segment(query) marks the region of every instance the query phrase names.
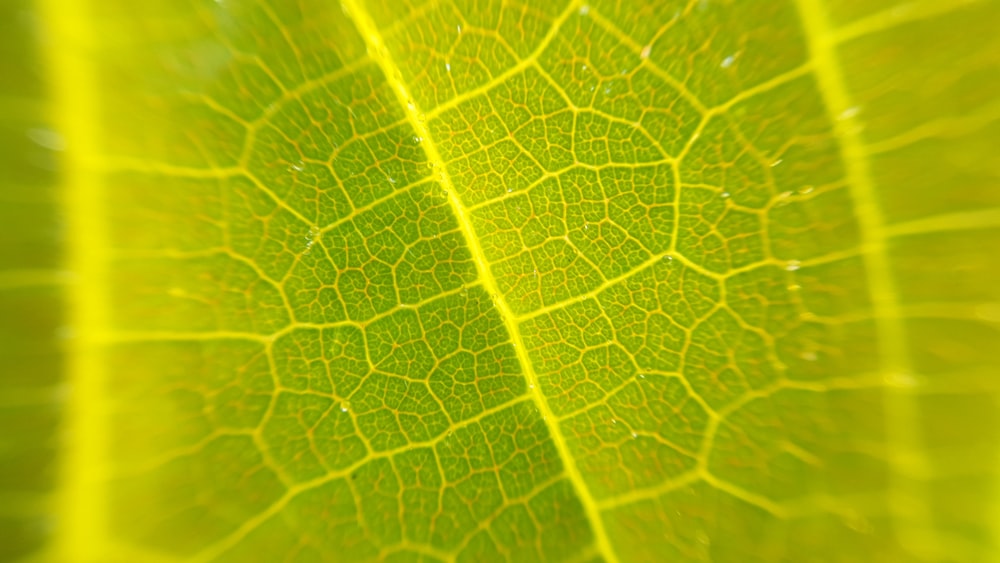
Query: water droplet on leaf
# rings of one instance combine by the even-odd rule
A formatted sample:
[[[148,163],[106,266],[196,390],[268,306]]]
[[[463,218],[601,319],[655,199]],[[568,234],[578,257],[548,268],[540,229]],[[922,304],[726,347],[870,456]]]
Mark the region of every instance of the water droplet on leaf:
[[[859,113],[860,109],[856,106],[852,106],[842,111],[838,117],[838,119],[842,120],[846,120],[855,117]]]
[[[44,128],[32,128],[27,131],[27,137],[36,144],[44,148],[54,151],[61,151],[65,149],[65,141],[59,133],[50,129]]]

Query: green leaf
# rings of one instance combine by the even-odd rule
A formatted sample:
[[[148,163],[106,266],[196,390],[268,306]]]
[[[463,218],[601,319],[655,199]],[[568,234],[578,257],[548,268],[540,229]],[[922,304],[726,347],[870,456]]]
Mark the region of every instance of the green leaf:
[[[45,86],[27,94],[53,124],[17,142],[58,158],[66,236],[40,267],[15,263],[24,246],[3,243],[0,303],[19,307],[2,328],[15,333],[32,317],[25,289],[41,294],[44,308],[73,329],[62,364],[30,362],[33,381],[4,384],[3,416],[17,424],[49,412],[38,435],[15,443],[9,493],[20,500],[38,466],[61,468],[37,493],[56,518],[50,532],[25,533],[32,515],[15,506],[8,530],[22,530],[10,556],[33,551],[53,561],[984,561],[1000,557],[1000,388],[994,351],[1000,342],[1000,269],[992,255],[1000,239],[1000,39],[998,2],[626,1],[320,0],[45,0],[34,8],[44,35]],[[71,392],[57,433],[52,404],[22,406],[62,377]],[[46,268],[74,271],[72,284],[36,283]],[[51,445],[39,462],[22,453],[41,441]],[[19,124],[11,95],[3,122]],[[1,349],[5,363],[17,362],[18,346]],[[61,357],[50,335],[44,357]],[[56,217],[51,201],[37,216]]]

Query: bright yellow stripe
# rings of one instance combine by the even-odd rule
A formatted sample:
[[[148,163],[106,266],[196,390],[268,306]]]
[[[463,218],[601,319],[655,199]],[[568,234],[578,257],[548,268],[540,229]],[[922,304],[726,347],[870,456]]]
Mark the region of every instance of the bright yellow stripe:
[[[416,134],[422,138],[422,145],[430,163],[440,174],[438,178],[447,194],[447,199],[456,217],[485,289],[494,297],[496,306],[506,326],[520,363],[525,372],[534,401],[543,415],[555,445],[565,465],[567,474],[579,497],[594,533],[596,546],[603,558],[610,563],[617,563],[617,558],[605,531],[597,503],[589,491],[571,454],[554,415],[542,393],[528,356],[513,313],[504,299],[490,270],[489,265],[464,207],[459,200],[442,158],[431,135],[426,123],[402,79],[401,74],[384,43],[376,26],[358,0],[344,0],[344,6],[365,40],[370,55],[379,65],[396,94]]]
[[[96,75],[89,58],[93,44],[88,33],[89,16],[82,0],[40,0],[41,19],[48,27],[47,66],[49,70],[53,126],[64,136],[67,148],[61,161],[64,210],[68,224],[66,252],[69,269],[77,278],[68,288],[69,317],[75,336],[68,349],[68,382],[71,393],[65,413],[65,426],[58,513],[59,526],[55,543],[55,560],[86,563],[100,561],[107,534],[106,496],[103,484],[106,438],[102,357],[94,338],[103,332],[106,308],[103,265],[105,244],[100,177],[85,166],[96,147],[97,126],[94,120],[96,108],[94,79]]]
[[[887,385],[886,392],[887,441],[896,472],[891,481],[889,495],[898,538],[903,546],[919,555],[944,555],[933,531],[931,515],[920,486],[911,475],[922,474],[926,461],[917,431],[919,418],[913,391],[907,388],[912,374],[886,243],[887,234],[857,117],[859,111],[852,102],[835,49],[837,39],[821,0],[797,0],[820,91],[840,144],[850,190],[857,217],[881,356],[880,369]]]

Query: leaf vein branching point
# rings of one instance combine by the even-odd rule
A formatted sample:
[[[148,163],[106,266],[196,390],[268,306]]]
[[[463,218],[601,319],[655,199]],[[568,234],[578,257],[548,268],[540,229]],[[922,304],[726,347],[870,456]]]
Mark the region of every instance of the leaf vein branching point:
[[[290,502],[303,493],[313,490],[333,481],[347,477],[374,460],[389,459],[399,454],[421,448],[435,448],[448,436],[443,434],[432,439],[418,442],[411,442],[396,448],[381,451],[369,450],[365,456],[342,468],[327,471],[324,475],[290,485],[282,496],[239,526],[229,534],[209,545],[186,561],[189,563],[207,563],[215,560],[245,539],[255,530],[261,526],[270,518],[280,513]],[[455,429],[465,428],[479,423],[486,418],[511,408],[519,404],[534,399],[521,396],[486,409],[454,425]],[[259,428],[250,434],[260,433]]]
[[[568,17],[578,11],[581,0],[572,0],[559,16],[551,24],[548,32],[541,40],[531,53],[506,70],[496,75],[492,79],[481,85],[462,93],[458,93],[454,98],[431,109],[428,114],[428,118],[434,118],[468,100],[484,94],[510,78],[532,67],[541,70],[536,63],[539,57],[552,42]]]
[[[457,220],[485,289],[495,297],[496,307],[506,327],[520,364],[530,384],[531,394],[547,425],[554,443],[565,465],[567,475],[577,493],[592,529],[597,547],[602,557],[610,563],[618,561],[604,528],[599,509],[569,451],[566,441],[542,392],[524,346],[515,317],[503,297],[491,272],[483,250],[466,211],[458,196],[427,124],[402,78],[401,73],[385,45],[379,31],[359,0],[343,0],[342,5],[366,42],[369,54],[380,66],[417,135],[424,140],[421,144],[429,161],[441,172],[440,181],[446,193],[446,198]],[[554,25],[556,27],[579,7],[572,1]]]

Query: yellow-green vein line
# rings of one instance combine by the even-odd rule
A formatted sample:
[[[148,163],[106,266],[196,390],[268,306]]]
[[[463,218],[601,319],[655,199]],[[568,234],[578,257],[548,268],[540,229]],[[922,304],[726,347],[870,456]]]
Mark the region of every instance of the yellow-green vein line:
[[[428,117],[434,118],[466,101],[486,93],[508,79],[532,67],[544,51],[555,38],[557,33],[570,15],[577,11],[581,0],[571,0],[563,11],[550,25],[549,31],[540,41],[533,51],[514,65],[495,76],[485,83],[473,89],[459,94],[452,99],[430,110]]]
[[[565,465],[567,475],[578,495],[593,531],[597,548],[604,559],[610,563],[616,563],[617,559],[604,528],[599,509],[569,451],[566,441],[542,392],[531,364],[515,318],[499,290],[465,209],[460,201],[445,167],[444,163],[427,125],[402,79],[401,74],[385,45],[377,28],[359,0],[344,0],[343,5],[364,38],[370,55],[379,64],[417,134],[423,139],[422,146],[429,160],[441,173],[439,180],[447,194],[447,200],[459,224],[475,263],[480,278],[486,290],[495,297],[496,307],[506,326],[519,361],[529,382],[533,399],[543,415],[555,445]]]
[[[63,449],[61,460],[58,513],[60,528],[54,544],[55,560],[87,563],[101,560],[101,551],[106,542],[107,514],[104,481],[105,448],[108,430],[105,422],[104,377],[100,344],[94,340],[105,326],[106,302],[104,277],[105,243],[100,174],[88,164],[94,160],[89,152],[96,144],[97,127],[93,120],[96,108],[94,78],[97,73],[91,66],[88,56],[92,44],[85,23],[88,19],[83,1],[43,0],[40,5],[48,36],[47,64],[53,101],[53,124],[65,138],[67,150],[62,156],[62,196],[69,225],[67,240],[67,262],[76,279],[68,290],[70,323],[76,334],[68,349],[68,383],[72,391],[65,410]]]
[[[796,0],[823,100],[839,141],[851,196],[854,203],[860,233],[864,242],[863,253],[880,349],[880,370],[889,385],[886,397],[888,446],[896,451],[893,459],[906,461],[912,465],[925,465],[916,425],[918,412],[910,389],[903,383],[911,380],[912,376],[888,253],[885,221],[878,200],[857,118],[858,110],[853,104],[836,52],[836,36],[821,0]],[[898,469],[891,483],[889,493],[898,536],[903,547],[920,552],[928,548],[932,554],[940,555],[937,542],[931,531],[931,515],[919,485]]]

